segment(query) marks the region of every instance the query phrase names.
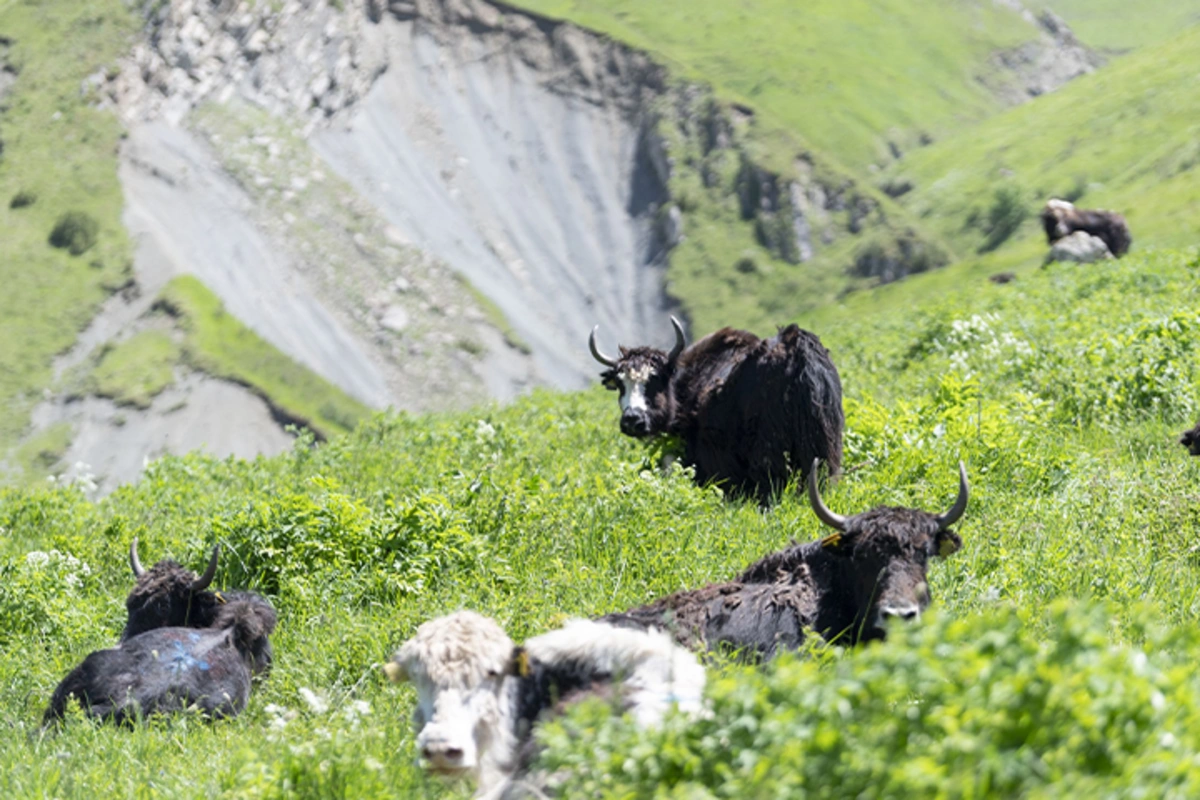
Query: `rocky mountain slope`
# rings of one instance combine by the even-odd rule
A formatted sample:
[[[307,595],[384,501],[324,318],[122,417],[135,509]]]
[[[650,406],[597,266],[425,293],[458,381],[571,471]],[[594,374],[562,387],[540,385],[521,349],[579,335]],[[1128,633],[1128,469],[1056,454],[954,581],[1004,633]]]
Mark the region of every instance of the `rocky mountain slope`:
[[[424,410],[508,398],[534,385],[579,388],[595,373],[581,345],[594,323],[619,342],[668,342],[667,312],[683,313],[703,329],[730,321],[751,325],[791,318],[839,286],[893,280],[946,263],[948,250],[860,171],[848,169],[701,81],[671,73],[661,58],[567,22],[484,0],[352,1],[173,0],[143,5],[144,27],[126,56],[82,81],[86,103],[116,112],[127,129],[118,168],[126,205],[123,220],[135,243],[130,281],[56,366],[58,382],[34,413],[30,441],[69,439],[38,457],[46,468],[99,463],[103,488],[131,477],[144,459],[182,445],[163,418],[169,412],[195,432],[233,425],[270,452],[288,444],[268,388],[228,385],[219,404],[199,389],[218,379],[194,357],[175,364],[173,390],[141,409],[82,390],[72,375],[96,366],[108,348],[164,326],[157,297],[176,275],[196,275],[254,335],[366,406]],[[1052,89],[1100,63],[1057,18],[1028,16],[1017,49],[996,51],[989,90],[1014,102]],[[218,453],[241,452],[214,435],[207,443]]]

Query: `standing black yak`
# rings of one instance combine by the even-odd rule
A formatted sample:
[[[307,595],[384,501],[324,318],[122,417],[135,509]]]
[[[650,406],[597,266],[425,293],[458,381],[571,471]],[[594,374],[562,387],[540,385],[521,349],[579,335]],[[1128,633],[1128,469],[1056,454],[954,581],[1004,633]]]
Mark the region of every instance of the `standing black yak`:
[[[275,612],[264,602],[237,600],[223,604],[208,628],[169,627],[156,629],[125,639],[116,648],[94,651],[59,683],[44,714],[43,725],[51,725],[63,717],[70,699],[74,697],[88,716],[116,722],[131,721],[141,716],[193,708],[210,717],[235,716],[243,709],[249,697],[252,677],[269,667],[258,654],[270,652],[268,637],[276,625]]]
[[[1059,199],[1050,199],[1044,207],[1040,215],[1049,245],[1076,232],[1081,231],[1101,239],[1105,244],[1113,257],[1119,258],[1127,252],[1132,242],[1129,227],[1123,215],[1111,211],[1078,209],[1070,202]]]
[[[664,434],[680,436],[684,446],[684,464],[694,467],[697,483],[713,482],[734,496],[750,495],[763,504],[787,483],[794,471],[803,475],[815,458],[827,461],[833,475],[840,472],[844,421],[839,373],[817,336],[793,324],[780,329],[776,336],[764,340],[746,331],[723,327],[687,348],[681,322],[671,316],[677,343],[669,353],[650,347],[619,348],[619,358],[608,357],[597,348],[594,327],[588,342],[593,357],[607,368],[601,375],[605,387],[620,392],[621,431],[629,436],[646,437]]]
[[[809,500],[818,519],[838,531],[822,540],[794,545],[763,557],[745,569],[734,581],[676,593],[641,607],[600,617],[599,622],[640,629],[670,627],[679,643],[692,648],[731,651],[748,660],[768,659],[781,650],[796,649],[813,631],[830,641],[848,644],[884,638],[888,619],[914,620],[932,602],[927,580],[927,566],[934,557],[947,557],[961,549],[962,539],[949,528],[964,514],[970,494],[964,467],[960,463],[958,496],[950,510],[940,515],[904,507],[879,507],[847,518],[829,511],[818,494],[815,463],[808,475]]]

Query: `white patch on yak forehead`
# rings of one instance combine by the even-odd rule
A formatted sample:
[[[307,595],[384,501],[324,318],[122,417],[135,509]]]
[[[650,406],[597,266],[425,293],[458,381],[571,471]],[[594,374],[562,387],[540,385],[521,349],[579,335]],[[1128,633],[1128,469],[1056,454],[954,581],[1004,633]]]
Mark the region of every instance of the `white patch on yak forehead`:
[[[647,365],[620,371],[617,376],[622,383],[624,388],[619,401],[622,412],[631,409],[637,411],[644,411],[648,409],[648,404],[645,392],[646,385],[651,378],[655,374],[653,368]]]
[[[501,627],[493,620],[470,611],[462,611],[421,624],[413,638],[403,644],[393,659],[410,674],[421,673],[436,685],[469,688],[479,684],[486,677],[503,673],[513,652],[514,644]]]

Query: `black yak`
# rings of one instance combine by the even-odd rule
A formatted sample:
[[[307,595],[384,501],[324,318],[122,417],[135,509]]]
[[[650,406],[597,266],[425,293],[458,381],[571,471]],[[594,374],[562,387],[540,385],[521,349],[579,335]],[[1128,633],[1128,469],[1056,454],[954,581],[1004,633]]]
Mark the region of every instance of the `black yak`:
[[[680,592],[630,611],[607,614],[600,621],[632,627],[670,626],[680,644],[694,648],[732,652],[749,661],[769,658],[781,649],[796,649],[813,630],[829,641],[850,644],[886,637],[885,623],[889,618],[916,619],[931,601],[926,575],[929,559],[949,556],[961,549],[962,539],[949,528],[965,513],[969,492],[965,470],[961,463],[958,497],[949,511],[939,515],[909,508],[881,507],[846,518],[830,512],[819,497],[815,462],[808,476],[809,499],[817,518],[838,531],[818,541],[794,545],[766,556],[745,569],[733,582]]]
[[[1104,242],[1112,256],[1119,258],[1127,252],[1131,244],[1131,235],[1127,222],[1121,214],[1111,211],[1078,209],[1070,202],[1058,199],[1050,199],[1043,208],[1040,215],[1049,245],[1073,233],[1081,231],[1099,238]]]
[[[193,708],[210,717],[234,717],[244,708],[249,696],[252,678],[270,666],[260,655],[270,652],[268,637],[276,625],[275,612],[264,602],[236,600],[222,604],[208,628],[172,627],[159,628],[125,639],[117,647],[93,652],[58,684],[43,717],[43,725],[51,725],[63,717],[73,697],[88,716],[115,722],[127,722],[156,713],[168,713]]]
[[[478,796],[493,797],[523,795],[520,785],[532,751],[532,725],[569,703],[591,694],[609,698],[616,692],[622,704],[643,727],[656,724],[672,704],[691,712],[699,711],[706,675],[694,655],[675,645],[663,631],[635,631],[586,620],[573,620],[560,629],[529,639],[517,648],[497,622],[470,611],[462,611],[421,624],[413,638],[403,644],[384,668],[390,680],[413,682],[418,695],[413,722],[417,730],[416,747],[427,770],[450,777],[474,777]]]
[[[630,436],[677,435],[683,441],[683,463],[694,468],[697,483],[714,482],[734,496],[751,496],[763,503],[785,486],[795,470],[803,474],[814,459],[826,460],[833,474],[840,473],[844,421],[839,373],[816,335],[790,324],[773,336],[766,340],[746,331],[724,328],[687,347],[680,322],[671,316],[676,336],[675,346],[669,353],[650,347],[619,348],[619,358],[608,357],[597,348],[594,327],[588,342],[593,357],[608,368],[600,374],[606,388],[620,392],[620,431]]]
[[[136,536],[131,543],[128,561],[137,581],[126,600],[127,622],[120,638],[122,642],[148,631],[166,627],[208,628],[213,626],[226,605],[235,601],[264,606],[266,611],[274,616],[274,611],[267,600],[256,593],[241,590],[219,592],[208,590],[218,567],[220,545],[215,545],[205,572],[198,577],[169,558],[161,560],[148,569],[142,567],[138,554],[138,541]],[[262,650],[254,654],[256,660],[269,666],[272,656],[268,638],[259,640]]]

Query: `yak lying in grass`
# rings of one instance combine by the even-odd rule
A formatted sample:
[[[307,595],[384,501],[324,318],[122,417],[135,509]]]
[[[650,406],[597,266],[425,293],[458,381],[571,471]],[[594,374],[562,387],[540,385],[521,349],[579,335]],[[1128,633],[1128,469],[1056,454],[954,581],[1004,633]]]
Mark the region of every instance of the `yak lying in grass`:
[[[794,470],[802,473],[815,458],[825,460],[834,474],[840,472],[844,421],[840,377],[819,337],[791,324],[767,340],[745,331],[724,328],[687,347],[681,323],[672,316],[677,342],[669,353],[650,347],[619,348],[619,357],[613,358],[598,350],[595,327],[588,341],[592,356],[607,368],[601,375],[605,387],[619,392],[620,430],[628,436],[676,435],[683,441],[685,465],[694,466],[697,483],[715,482],[734,496],[752,496],[762,504],[787,484]]]
[[[213,628],[224,606],[236,601],[264,607],[264,613],[275,614],[267,599],[253,592],[236,590],[219,592],[208,590],[218,567],[220,545],[215,545],[205,572],[198,577],[169,558],[161,560],[148,569],[142,567],[138,554],[138,539],[134,538],[130,547],[129,560],[136,582],[126,600],[127,623],[120,639],[121,643],[148,631],[166,627]],[[265,637],[258,641],[261,649],[253,654],[257,663],[269,666],[272,658],[269,641]]]
[[[384,668],[391,681],[412,681],[418,693],[414,718],[417,749],[428,771],[451,777],[474,777],[479,797],[522,796],[523,774],[532,756],[532,727],[540,718],[588,695],[615,696],[643,727],[656,724],[673,704],[685,711],[699,711],[706,674],[693,654],[675,645],[668,634],[656,630],[636,631],[587,620],[574,620],[562,628],[528,640],[518,648],[495,621],[470,611],[462,611],[421,624],[413,638],[404,643]]]
[[[797,648],[812,630],[827,640],[852,644],[886,636],[885,623],[889,618],[914,619],[932,602],[926,577],[928,562],[935,557],[946,557],[961,549],[962,539],[949,528],[964,514],[969,494],[965,468],[960,464],[959,494],[951,510],[939,515],[908,508],[881,507],[846,518],[829,511],[818,494],[815,462],[807,480],[810,502],[818,518],[838,532],[816,542],[794,545],[765,557],[746,568],[733,582],[680,592],[640,608],[606,615],[600,621],[633,628],[668,627],[680,643],[691,648],[730,651],[748,660],[768,659],[780,650]]]
[[[243,709],[249,697],[252,677],[268,667],[258,654],[270,652],[268,637],[276,625],[276,615],[267,603],[237,599],[221,605],[209,627],[164,627],[125,639],[117,647],[93,652],[63,679],[54,692],[42,722],[48,725],[62,718],[72,697],[89,716],[121,723],[156,713],[174,712],[193,708],[210,717],[233,717]]]
[[[240,712],[248,698],[252,677],[265,673],[271,667],[272,653],[269,637],[276,624],[276,613],[265,597],[246,591],[218,592],[208,590],[218,566],[219,546],[215,546],[206,571],[198,577],[172,560],[163,559],[147,570],[141,566],[136,537],[130,546],[129,561],[137,582],[126,600],[128,619],[116,648],[93,652],[59,684],[44,715],[47,724],[61,717],[71,696],[77,699],[88,715],[118,721],[153,713],[193,707],[211,716],[231,716]]]
[[[1071,202],[1058,199],[1050,199],[1043,208],[1040,216],[1047,238],[1048,244],[1052,245],[1059,240],[1076,232],[1081,231],[1099,238],[1104,242],[1112,256],[1118,258],[1124,255],[1128,250],[1132,241],[1128,224],[1122,215],[1113,211],[1077,209]]]

